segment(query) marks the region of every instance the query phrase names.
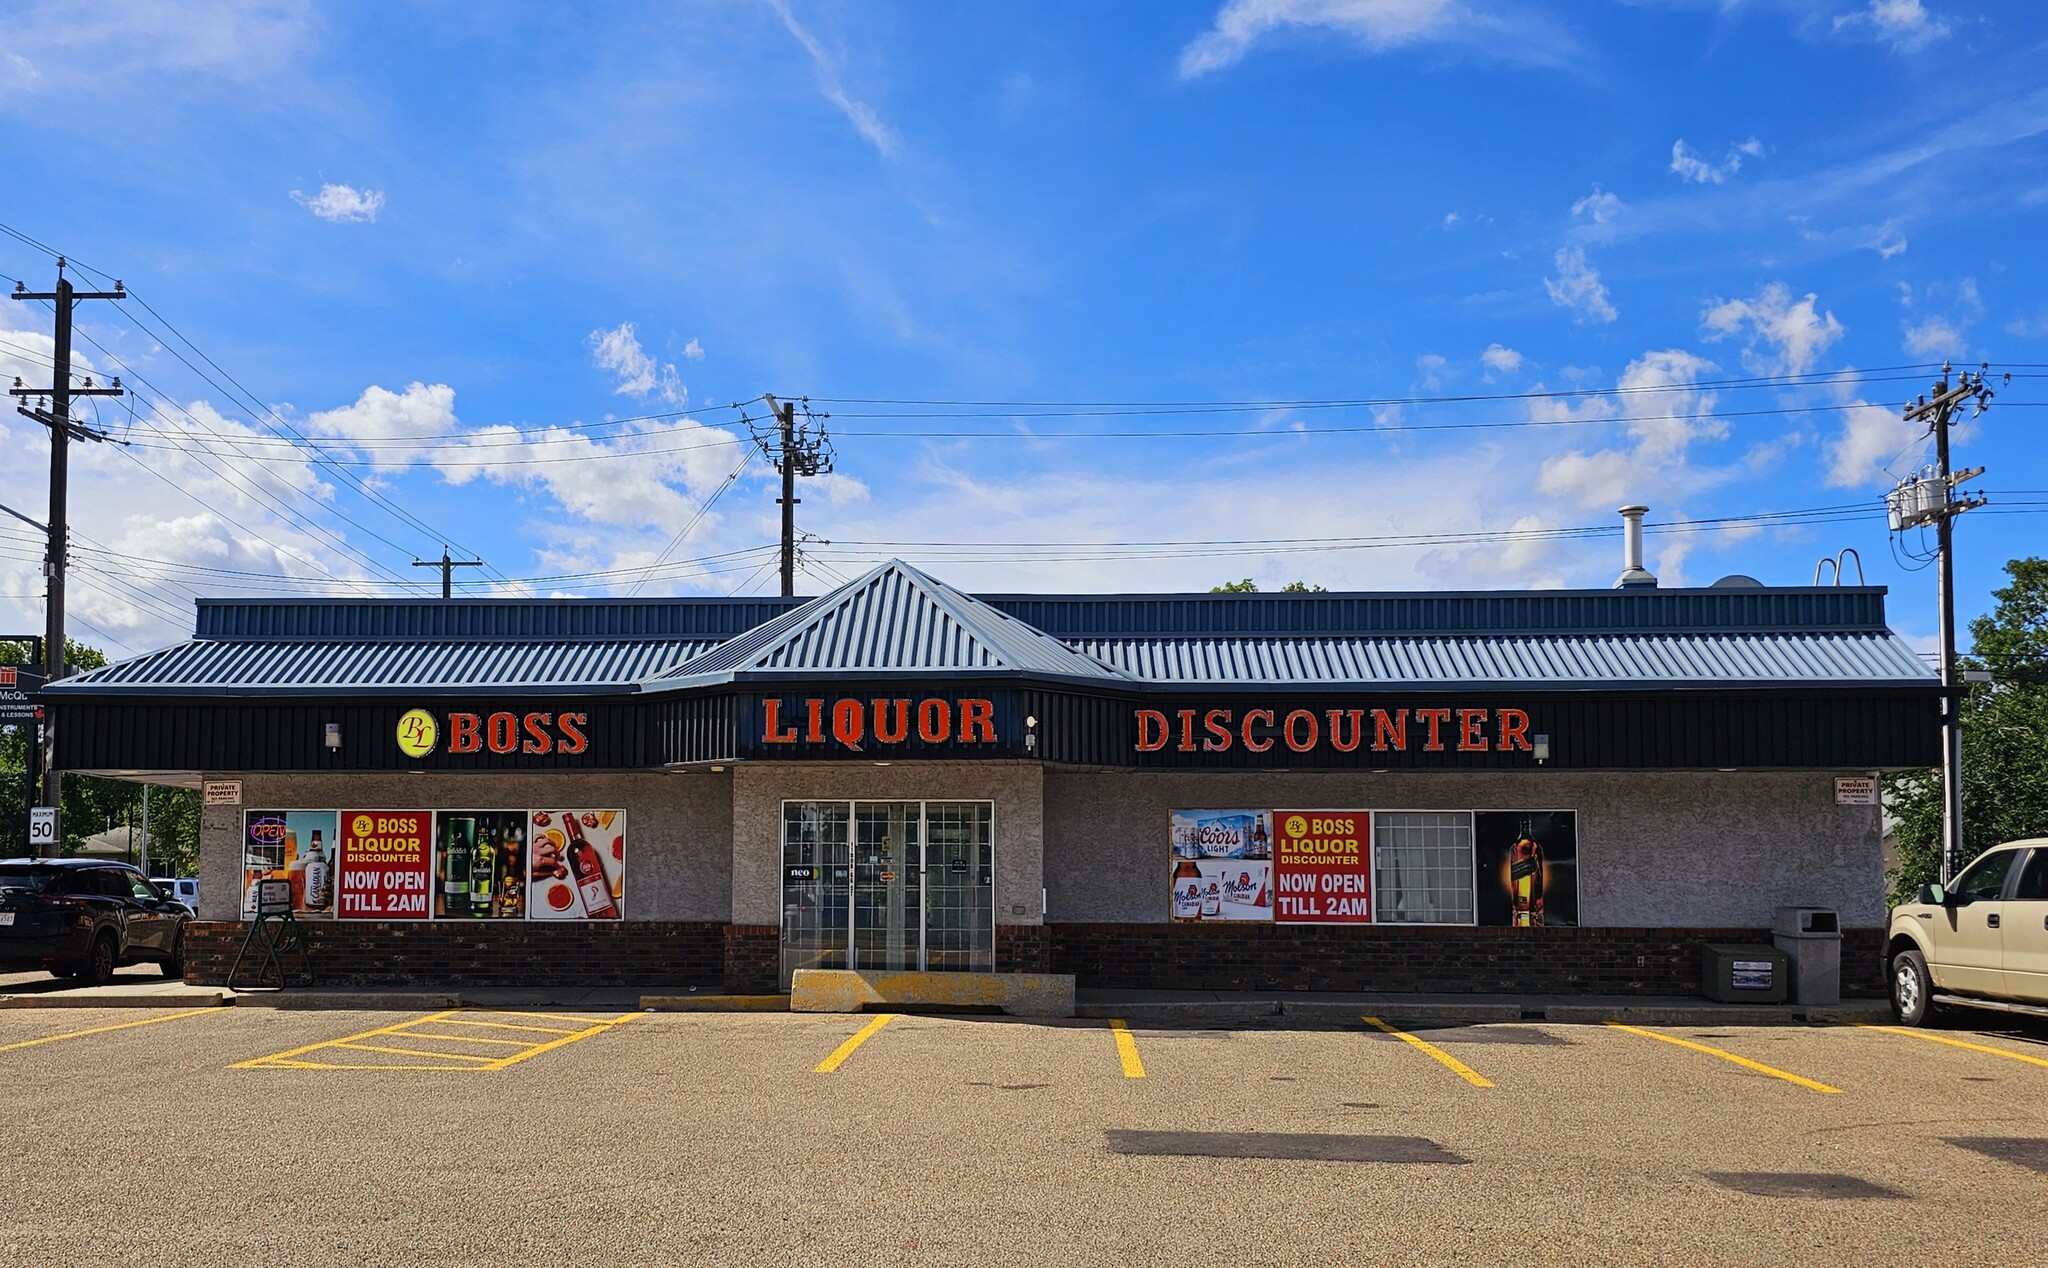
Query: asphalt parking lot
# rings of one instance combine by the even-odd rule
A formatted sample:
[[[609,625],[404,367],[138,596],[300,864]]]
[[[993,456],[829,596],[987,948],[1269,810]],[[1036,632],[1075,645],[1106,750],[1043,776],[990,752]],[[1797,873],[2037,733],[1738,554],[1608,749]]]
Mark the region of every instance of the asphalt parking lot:
[[[1866,1027],[1638,1027],[1511,1024],[1428,1030],[1384,1028],[1157,1030],[1089,1020],[1045,1025],[978,1017],[595,1013],[473,1009],[371,1013],[235,1007],[198,1010],[78,1009],[0,1011],[0,1058],[11,1140],[0,1156],[0,1249],[8,1263],[256,1264],[918,1264],[1823,1263],[2038,1262],[2048,1221],[2048,1028],[1994,1026],[1908,1034]]]

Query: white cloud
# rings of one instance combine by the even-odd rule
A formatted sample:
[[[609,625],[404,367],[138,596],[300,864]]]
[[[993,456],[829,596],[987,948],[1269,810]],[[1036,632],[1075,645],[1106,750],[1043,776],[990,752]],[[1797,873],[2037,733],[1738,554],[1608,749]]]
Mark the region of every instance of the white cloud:
[[[1597,320],[1607,324],[1615,321],[1619,314],[1598,274],[1588,263],[1583,248],[1574,245],[1557,250],[1554,258],[1558,273],[1558,278],[1545,279],[1545,287],[1552,301],[1559,306],[1572,310],[1580,321]]]
[[[1718,165],[1707,161],[1680,139],[1674,142],[1669,170],[1690,183],[1721,184],[1740,170],[1746,157],[1761,157],[1766,150],[1758,139],[1751,138],[1732,146],[1725,159]]]
[[[660,362],[643,348],[637,339],[635,323],[623,322],[617,328],[593,330],[587,339],[596,365],[617,375],[615,393],[644,399],[657,391],[664,402],[680,405],[687,403],[688,391],[680,381],[675,364]],[[700,359],[703,354],[700,344],[693,338],[682,353],[688,359]]]
[[[1464,218],[1461,212],[1454,210],[1445,214],[1442,221],[1442,227],[1447,231],[1455,228],[1462,222]]]
[[[1494,341],[1481,354],[1481,362],[1490,369],[1504,373],[1511,373],[1520,369],[1524,359],[1521,353]]]
[[[1336,34],[1374,54],[1421,43],[1463,44],[1500,59],[1553,65],[1571,53],[1571,43],[1548,26],[1497,4],[1476,4],[1461,0],[1226,0],[1210,27],[1181,50],[1179,76],[1188,80],[1235,65],[1265,36],[1281,30],[1319,30]]]
[[[1904,330],[1903,347],[1910,354],[1927,359],[1961,356],[1967,351],[1966,335],[1963,329],[1949,318],[1941,316],[1931,316],[1919,322],[1906,324]]]
[[[1716,301],[1702,313],[1702,325],[1710,342],[1748,331],[1748,343],[1743,352],[1744,365],[1759,373],[1800,375],[1808,372],[1821,354],[1841,337],[1845,330],[1831,312],[1822,313],[1817,310],[1817,294],[1809,293],[1796,302],[1784,283],[1773,282],[1751,299]],[[1768,356],[1757,353],[1759,343],[1768,350]]]
[[[1656,492],[1674,494],[1701,483],[1702,477],[1687,472],[1691,447],[1696,441],[1724,439],[1728,430],[1727,420],[1710,418],[1715,397],[1711,391],[1688,390],[1703,374],[1716,370],[1715,364],[1679,348],[1645,353],[1627,366],[1616,384],[1624,391],[1626,430],[1632,445],[1593,451],[1571,450],[1543,460],[1535,484],[1539,492],[1587,507],[1614,506],[1622,500],[1647,500]],[[1599,416],[1591,411],[1579,416]]]
[[[440,437],[453,437],[459,424],[454,409],[455,391],[447,384],[428,385],[415,381],[398,394],[375,384],[367,388],[353,405],[309,414],[306,425],[313,434],[369,443],[360,447],[380,469],[391,470],[408,466],[412,460],[404,450],[374,443]]]
[[[183,78],[198,73],[238,83],[250,83],[286,69],[308,42],[314,22],[307,0],[161,0],[85,6],[74,0],[16,0],[7,10],[7,53],[0,60],[0,95],[12,89],[39,93],[50,86],[92,82],[98,91],[143,72],[177,75],[181,100],[190,100],[193,86]]]
[[[317,195],[308,196],[298,190],[291,191],[290,197],[322,220],[335,223],[350,222],[374,222],[385,204],[385,194],[378,190],[359,190],[349,185],[329,183],[322,185]]]
[[[1571,208],[1573,216],[1589,218],[1595,225],[1605,226],[1613,222],[1616,216],[1626,209],[1625,204],[1617,195],[1603,190],[1597,183],[1592,192],[1574,203]]]
[[[1884,259],[1891,259],[1905,252],[1908,248],[1909,242],[1899,230],[1895,221],[1887,220],[1869,246]]]
[[[900,141],[897,135],[867,103],[851,96],[845,88],[840,62],[828,52],[811,32],[796,19],[786,0],[766,0],[811,59],[820,93],[845,116],[859,134],[872,145],[883,158],[893,158],[899,150]]]
[[[1894,52],[1905,53],[1917,51],[1946,37],[1950,32],[1949,26],[1928,10],[1921,0],[1869,0],[1868,8],[1860,11],[1836,17],[1832,25],[1833,32],[1889,43]]]
[[[693,337],[686,344],[682,351],[682,355],[689,360],[701,360],[705,354],[698,338]]]
[[[1975,280],[1967,277],[1952,285],[1937,282],[1927,285],[1917,299],[1909,285],[1900,284],[1900,302],[1903,308],[1916,309],[1922,314],[1918,321],[1902,321],[1903,346],[1909,354],[1927,359],[1958,357],[1968,354],[1968,329],[1985,311]]]
[[[1424,390],[1435,390],[1442,385],[1442,372],[1447,364],[1447,359],[1439,354],[1424,354],[1415,358],[1419,383]]]
[[[1846,382],[1840,394],[1848,408],[1844,410],[1839,433],[1824,446],[1827,463],[1825,479],[1830,486],[1849,488],[1891,484],[1896,482],[1884,469],[1927,432],[1924,424],[1907,423],[1898,409],[1879,406],[1856,398]]]

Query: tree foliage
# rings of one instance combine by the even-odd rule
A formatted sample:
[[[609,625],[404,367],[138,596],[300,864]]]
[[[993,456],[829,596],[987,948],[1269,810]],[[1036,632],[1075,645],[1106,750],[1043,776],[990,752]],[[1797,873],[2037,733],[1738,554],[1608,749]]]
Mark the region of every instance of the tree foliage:
[[[1248,577],[1243,579],[1213,586],[1210,592],[1220,594],[1259,593],[1259,587],[1253,579]],[[1326,593],[1326,588],[1320,585],[1311,585],[1303,581],[1297,580],[1285,584],[1281,589],[1280,593]]]
[[[1960,708],[1963,756],[1963,856],[1966,861],[1999,842],[2048,834],[2048,559],[2028,558],[2008,562],[2009,585],[1994,591],[1995,610],[1970,622],[1973,654],[1960,660],[1965,668],[1988,670],[1993,683],[1973,687]],[[1886,780],[1886,801],[1894,818],[1898,860],[1889,878],[1894,901],[1908,899],[1920,885],[1940,879],[1943,784],[1938,770],[1897,773]]]

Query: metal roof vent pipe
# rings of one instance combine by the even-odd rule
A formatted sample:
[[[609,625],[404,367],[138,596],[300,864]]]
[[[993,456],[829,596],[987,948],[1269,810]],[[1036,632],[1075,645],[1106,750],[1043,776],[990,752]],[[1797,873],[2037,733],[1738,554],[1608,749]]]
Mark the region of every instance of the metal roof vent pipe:
[[[1625,523],[1624,554],[1624,568],[1615,584],[1616,588],[1653,588],[1657,586],[1657,578],[1645,568],[1643,561],[1643,518],[1650,508],[1642,505],[1629,505],[1618,509]]]

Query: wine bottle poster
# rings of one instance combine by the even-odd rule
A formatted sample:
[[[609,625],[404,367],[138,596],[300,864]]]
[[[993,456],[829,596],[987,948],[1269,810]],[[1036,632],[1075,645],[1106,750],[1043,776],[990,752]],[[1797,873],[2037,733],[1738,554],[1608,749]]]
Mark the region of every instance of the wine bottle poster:
[[[527,897],[528,918],[540,920],[617,920],[623,918],[626,816],[623,810],[612,809],[532,810],[527,829],[529,887]]]
[[[1575,811],[1479,811],[1474,816],[1476,923],[1486,927],[1567,927],[1578,925],[1578,858]]]
[[[343,918],[386,919],[428,919],[432,909],[432,814],[424,811],[350,810],[339,813],[340,843],[336,860],[336,912]]]
[[[1226,921],[1272,921],[1273,910],[1272,814],[1264,810],[1178,810],[1170,812],[1169,916],[1173,922]]]
[[[337,813],[330,810],[251,810],[244,813],[245,829],[242,879],[244,916],[253,915],[254,882],[265,879],[289,880],[294,912],[301,917],[333,915],[336,885]]]
[[[1370,817],[1369,811],[1274,810],[1274,921],[1281,923],[1363,924],[1373,921]]]
[[[530,811],[501,808],[438,811],[435,825],[434,918],[455,920],[518,919],[525,917],[527,896],[525,845]]]

